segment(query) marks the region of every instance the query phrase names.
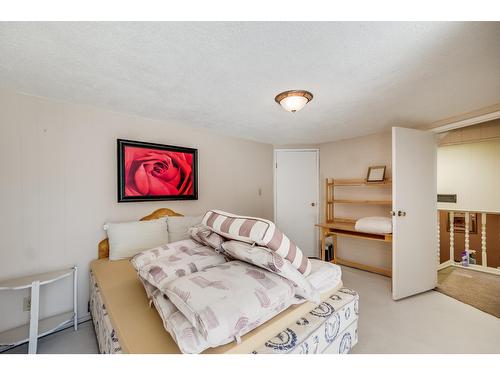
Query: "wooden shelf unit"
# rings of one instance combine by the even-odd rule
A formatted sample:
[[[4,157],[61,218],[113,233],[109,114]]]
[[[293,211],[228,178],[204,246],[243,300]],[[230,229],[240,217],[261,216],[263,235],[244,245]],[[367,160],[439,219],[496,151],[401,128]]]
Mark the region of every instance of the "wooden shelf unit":
[[[333,203],[333,204],[337,203],[348,204],[377,205],[391,205],[393,201],[387,200],[365,200],[345,199],[335,199],[335,200],[327,202],[328,203]]]
[[[367,187],[371,188],[376,187],[380,188],[383,187],[392,187],[392,180],[385,180],[382,182],[367,182],[363,179],[338,179],[326,178],[326,206],[325,204],[326,213],[325,218],[327,223],[333,222],[335,218],[334,213],[334,205],[337,204],[380,205],[392,205],[392,201],[388,200],[371,200],[349,199],[335,199],[335,187]]]
[[[356,231],[355,226],[356,220],[352,219],[342,218],[336,218],[334,222],[322,224],[315,225],[326,230],[330,233],[334,233],[339,236],[361,238],[369,240],[379,241],[386,242],[392,242],[392,234],[378,234],[362,232]]]
[[[364,179],[327,179],[327,184],[330,184],[336,186],[363,186],[378,187],[383,186],[392,185],[392,181],[390,180],[385,180],[382,182],[368,182]]]
[[[367,182],[363,179],[338,179],[326,178],[326,184],[325,215],[326,223],[316,225],[321,230],[321,259],[325,259],[325,246],[327,237],[333,237],[334,255],[333,263],[344,265],[391,277],[392,273],[391,269],[385,269],[337,258],[337,236],[357,238],[388,243],[392,243],[392,234],[376,234],[357,231],[355,227],[356,220],[347,218],[334,217],[335,212],[334,208],[335,204],[375,205],[392,205],[392,200],[374,200],[352,199],[335,199],[335,187],[376,187],[380,188],[387,187],[392,187],[392,180],[386,180],[382,182]]]

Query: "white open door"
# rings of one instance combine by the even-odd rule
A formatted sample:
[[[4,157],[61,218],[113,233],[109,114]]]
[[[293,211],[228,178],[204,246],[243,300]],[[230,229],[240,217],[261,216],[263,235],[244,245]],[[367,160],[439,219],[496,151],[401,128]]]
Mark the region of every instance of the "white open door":
[[[299,246],[306,256],[318,256],[317,246],[317,229],[314,225],[318,223],[319,216],[318,203],[319,185],[318,150],[307,150],[286,149],[282,150],[275,150],[275,159],[276,163],[275,174],[275,222],[278,228],[282,231]]]
[[[392,293],[395,300],[403,298],[435,288],[437,280],[437,263],[436,259],[437,239],[437,193],[436,170],[436,141],[433,132],[394,127],[392,133],[393,222],[392,283]]]

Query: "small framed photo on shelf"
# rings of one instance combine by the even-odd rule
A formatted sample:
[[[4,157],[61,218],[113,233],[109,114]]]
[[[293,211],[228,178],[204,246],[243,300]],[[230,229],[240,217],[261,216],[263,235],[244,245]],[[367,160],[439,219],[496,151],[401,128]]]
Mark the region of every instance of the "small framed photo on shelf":
[[[368,170],[366,181],[369,182],[382,182],[385,180],[385,176],[386,166],[370,166]]]

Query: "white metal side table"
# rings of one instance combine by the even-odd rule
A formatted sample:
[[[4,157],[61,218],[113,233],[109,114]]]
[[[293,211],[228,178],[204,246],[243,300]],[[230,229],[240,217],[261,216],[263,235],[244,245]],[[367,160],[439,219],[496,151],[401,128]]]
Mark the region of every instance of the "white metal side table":
[[[76,332],[77,328],[77,266],[74,267],[67,269],[8,280],[0,281],[0,290],[12,290],[31,289],[31,300],[30,319],[29,323],[0,333],[0,346],[15,346],[23,343],[28,342],[28,354],[36,354],[37,350],[37,339],[54,332],[58,329],[67,324],[72,322]],[[71,276],[73,276],[73,310],[39,320],[39,309],[40,287]]]

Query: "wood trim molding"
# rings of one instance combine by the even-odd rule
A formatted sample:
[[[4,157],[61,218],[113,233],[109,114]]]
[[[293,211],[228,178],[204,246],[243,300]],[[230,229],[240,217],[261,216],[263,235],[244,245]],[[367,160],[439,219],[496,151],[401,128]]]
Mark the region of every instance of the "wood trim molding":
[[[500,118],[500,103],[498,103],[493,105],[462,114],[437,121],[422,127],[422,129],[431,130],[436,133],[443,132],[463,127],[477,124],[493,120]]]
[[[166,208],[161,208],[156,210],[150,214],[140,219],[140,221],[144,221],[158,219],[167,216],[184,216],[170,209]],[[109,242],[107,238],[99,242],[98,247],[98,259],[109,258]]]
[[[500,139],[500,119],[496,119],[474,125],[452,130],[442,133],[438,140],[438,146],[446,146],[482,142]]]

